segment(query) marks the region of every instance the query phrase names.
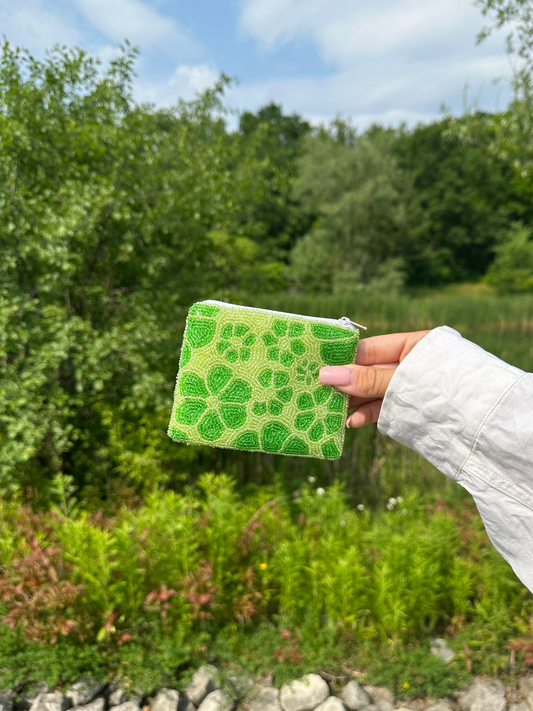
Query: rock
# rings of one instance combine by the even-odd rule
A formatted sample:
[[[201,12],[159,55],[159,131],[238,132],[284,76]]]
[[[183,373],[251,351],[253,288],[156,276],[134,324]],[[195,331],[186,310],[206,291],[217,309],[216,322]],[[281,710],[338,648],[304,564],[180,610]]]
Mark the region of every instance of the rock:
[[[257,694],[251,701],[249,707],[249,711],[282,711],[279,699],[279,690],[270,686],[266,686],[260,690]]]
[[[13,700],[11,692],[2,692],[0,695],[0,711],[12,711],[13,707]]]
[[[384,687],[380,687],[369,685],[365,685],[363,688],[370,698],[375,705],[380,701],[384,700],[390,702],[388,703],[394,704],[394,699],[393,695],[388,688]]]
[[[358,711],[371,703],[370,697],[356,681],[352,680],[343,687],[339,694],[340,698],[349,711]]]
[[[193,704],[198,707],[208,695],[218,689],[218,686],[215,682],[215,676],[218,671],[216,667],[211,665],[204,665],[197,670],[193,676],[190,684],[185,688],[184,693]]]
[[[519,690],[523,697],[527,698],[529,694],[533,692],[533,674],[532,674],[519,678],[518,683]]]
[[[309,674],[299,679],[294,681],[281,687],[280,694],[280,702],[284,711],[310,711],[323,702],[329,695],[329,688],[325,680],[317,674]]]
[[[390,702],[383,699],[382,699],[375,704],[379,711],[393,711],[393,703]]]
[[[233,695],[238,699],[242,700],[251,692],[254,687],[254,682],[252,678],[242,674],[238,675],[234,674],[230,674],[227,679],[234,693]]]
[[[85,705],[92,701],[104,688],[105,684],[98,683],[87,677],[82,677],[77,681],[64,693],[71,706],[78,706]]]
[[[462,711],[506,711],[505,688],[503,684],[498,679],[488,680],[483,680],[477,679],[471,687],[465,692],[458,695],[459,704]]]
[[[426,708],[424,711],[454,711],[452,706],[446,699],[442,699]]]
[[[518,704],[514,704],[509,707],[509,711],[530,711],[530,708],[526,702],[522,702]]]
[[[30,711],[65,711],[72,705],[63,694],[59,692],[55,692],[53,693],[43,693],[38,695],[31,704]]]
[[[431,654],[440,658],[447,663],[451,662],[454,659],[455,655],[454,651],[447,645],[446,641],[442,638],[436,638],[430,640],[430,652]]]
[[[530,692],[527,697],[526,700],[527,703],[530,711],[533,711],[533,692]]]
[[[177,711],[180,696],[177,690],[163,688],[154,698],[150,706],[150,711]]]
[[[123,704],[126,702],[127,698],[125,691],[119,687],[117,687],[109,694],[108,699],[108,707],[115,707]]]
[[[198,711],[232,711],[234,707],[234,702],[225,691],[218,689],[207,695],[199,707]]]
[[[114,707],[114,711],[140,711],[140,706],[138,702],[130,700],[123,703]]]
[[[321,703],[316,707],[315,706],[315,711],[346,711],[345,707],[343,703],[340,698],[333,696],[329,696],[326,700]]]
[[[15,708],[18,711],[28,711],[32,704],[35,699],[39,694],[48,693],[50,690],[47,684],[43,682],[27,690],[15,703]]]
[[[104,711],[105,707],[105,699],[102,697],[98,697],[100,698],[95,699],[88,704],[81,706],[76,706],[70,711]]]
[[[196,711],[196,707],[193,703],[187,696],[184,692],[180,696],[178,703],[178,711]]]

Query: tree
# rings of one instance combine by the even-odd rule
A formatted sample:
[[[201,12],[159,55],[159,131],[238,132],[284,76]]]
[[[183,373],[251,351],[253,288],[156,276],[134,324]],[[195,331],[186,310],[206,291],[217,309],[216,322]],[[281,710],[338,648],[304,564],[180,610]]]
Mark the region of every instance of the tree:
[[[441,121],[426,125],[420,125],[410,131],[400,129],[391,145],[400,167],[414,175],[414,184],[428,219],[428,230],[424,248],[417,261],[408,261],[408,278],[410,284],[434,284],[478,279],[485,273],[495,254],[494,249],[500,234],[508,229],[511,221],[522,216],[527,205],[517,191],[513,181],[513,169],[509,162],[489,153],[488,148],[493,137],[489,130],[479,131],[475,142],[465,142],[446,134],[448,121]]]
[[[533,242],[531,229],[525,227],[519,223],[515,223],[496,250],[496,257],[487,274],[487,282],[495,286],[500,293],[533,292]]]
[[[241,114],[238,129],[234,138],[235,151],[232,166],[235,179],[239,185],[238,193],[241,197],[239,208],[242,231],[260,245],[259,255],[287,261],[289,252],[296,241],[309,227],[312,219],[292,193],[292,184],[296,174],[296,161],[301,152],[304,139],[311,132],[311,125],[297,114],[285,115],[279,105],[272,103],[259,109],[256,114],[246,111]]]
[[[510,81],[513,97],[506,111],[490,115],[478,112],[469,112],[461,120],[451,121],[451,132],[466,141],[476,142],[480,133],[490,132],[491,138],[486,150],[501,158],[513,167],[515,187],[527,198],[531,194],[533,186],[533,123],[531,119],[533,112],[533,5],[531,0],[475,0],[475,4],[491,22],[477,35],[477,42],[481,43],[497,29],[510,25],[511,29],[506,39],[506,48],[511,60],[510,64],[514,72]],[[528,219],[532,219],[530,209]]]
[[[297,283],[309,290],[318,291],[379,288],[385,290],[398,289],[403,282],[407,261],[418,252],[425,229],[425,219],[415,192],[412,176],[399,167],[390,147],[390,136],[385,133],[373,137],[365,136],[353,140],[346,140],[347,132],[338,132],[335,126],[335,136],[322,131],[308,141],[305,153],[298,162],[299,171],[295,186],[295,194],[309,210],[316,209],[319,216],[309,233],[296,244],[292,256],[292,273]]]
[[[0,58],[0,290],[0,481],[4,493],[30,487],[45,490],[44,482],[58,472],[74,476],[76,484],[99,496],[110,493],[112,471],[151,483],[167,476],[171,457],[165,432],[179,352],[182,312],[194,299],[217,294],[239,282],[240,267],[251,259],[246,239],[237,239],[232,179],[226,161],[227,134],[219,113],[223,82],[194,101],[165,110],[136,106],[130,96],[136,51],[127,46],[105,71],[81,50],[56,49],[42,62],[4,43]]]

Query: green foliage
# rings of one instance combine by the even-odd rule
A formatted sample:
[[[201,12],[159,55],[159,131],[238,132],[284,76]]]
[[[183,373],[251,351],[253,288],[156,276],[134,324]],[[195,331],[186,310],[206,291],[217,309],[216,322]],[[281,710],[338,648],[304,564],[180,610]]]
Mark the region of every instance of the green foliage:
[[[280,106],[272,103],[260,109],[254,114],[245,110],[240,116],[239,127],[234,137],[236,177],[241,183],[240,221],[245,234],[253,238],[260,245],[260,254],[271,260],[273,255],[286,260],[288,253],[298,238],[302,236],[311,224],[313,216],[292,194],[292,185],[296,172],[296,161],[300,154],[305,137],[311,132],[310,124],[296,114],[284,115]],[[251,291],[261,291],[255,287]]]
[[[368,668],[368,677],[374,684],[383,685],[389,688],[396,698],[406,699],[426,696],[436,699],[451,695],[462,682],[468,683],[468,675],[466,671],[451,667],[439,658],[430,654],[427,643],[421,647],[386,655],[384,659],[373,659]]]
[[[296,245],[292,254],[292,275],[301,288],[311,291],[357,292],[364,289],[394,291],[403,285],[406,259],[416,250],[425,229],[425,219],[410,175],[399,168],[391,150],[391,142],[385,134],[355,138],[353,142],[338,141],[326,134],[319,134],[307,141],[305,152],[299,162],[298,178],[295,182],[295,194],[308,208],[318,211],[318,218],[310,231]]]
[[[529,292],[533,291],[533,241],[530,229],[518,223],[513,225],[510,231],[496,249],[496,257],[487,274],[487,281],[497,289],[500,293]]]
[[[496,30],[507,28],[506,49],[509,56],[512,75],[510,82],[513,97],[504,113],[486,114],[472,109],[458,120],[450,120],[450,134],[460,137],[465,142],[484,145],[488,155],[504,161],[511,171],[515,190],[519,196],[518,207],[518,214],[514,212],[515,219],[522,219],[528,224],[532,218],[530,199],[533,175],[533,130],[531,119],[533,104],[533,9],[530,0],[475,0],[475,4],[489,20],[489,24],[481,30],[477,37],[478,44],[482,42]],[[488,134],[490,141],[485,140]]]
[[[452,496],[450,502],[408,493],[377,512],[350,510],[338,484],[324,490],[304,485],[296,499],[266,487],[246,497],[236,492],[232,478],[207,474],[181,496],[173,492],[153,493],[145,505],[135,510],[123,508],[112,518],[80,511],[68,500],[69,516],[57,508],[50,514],[33,515],[28,509],[13,509],[4,522],[6,529],[19,532],[0,582],[27,592],[23,598],[3,594],[3,622],[0,626],[0,656],[17,645],[28,649],[28,658],[41,669],[50,653],[50,674],[57,678],[74,674],[82,664],[94,665],[96,648],[109,670],[131,688],[150,689],[176,679],[193,659],[217,656],[226,661],[237,647],[255,674],[273,662],[278,677],[313,669],[320,663],[337,664],[343,655],[354,655],[367,665],[364,649],[390,647],[402,669],[409,666],[400,654],[444,630],[469,637],[477,668],[501,668],[501,653],[509,638],[526,627],[533,601],[506,563],[493,550],[474,507]],[[67,583],[79,592],[65,602],[64,613],[72,623],[58,632],[55,595]],[[412,682],[440,684],[453,683],[430,661]],[[72,645],[71,660],[61,668],[54,649]],[[35,678],[26,663],[17,672],[20,682]],[[45,595],[52,602],[46,615],[34,603]],[[28,529],[35,532],[35,542],[24,543]],[[32,566],[20,565],[31,555]]]
[[[302,628],[286,628],[283,619],[274,617],[273,621],[263,622],[252,629],[239,627],[227,627],[218,635],[211,648],[211,654],[216,658],[218,663],[231,670],[242,669],[257,678],[272,674],[276,685],[281,685],[309,672],[314,672],[318,669],[334,669],[345,663],[350,654],[350,646],[346,640],[340,639],[337,633],[329,627],[323,627],[311,621]]]
[[[29,486],[44,492],[47,478],[58,472],[67,473],[95,497],[110,496],[113,486],[108,474],[115,468],[149,488],[168,476],[173,454],[161,423],[166,416],[178,359],[180,336],[179,310],[194,299],[237,287],[281,285],[284,270],[270,258],[263,270],[254,268],[258,246],[240,230],[239,197],[229,168],[228,135],[220,116],[224,80],[193,102],[162,110],[134,105],[131,95],[135,51],[128,47],[105,71],[81,50],[56,49],[42,63],[4,43],[0,59],[0,140],[4,149],[0,158],[0,392],[0,475],[5,495]],[[254,190],[258,184],[248,170],[247,189]]]
[[[31,688],[44,681],[52,688],[64,680],[76,680],[86,674],[98,679],[106,676],[106,659],[95,644],[76,646],[69,640],[60,639],[55,645],[45,645],[24,641],[22,633],[10,631],[6,625],[0,625],[0,651],[1,683],[5,689],[17,689],[23,686]]]
[[[106,68],[80,50],[57,49],[41,62],[3,43],[0,60],[0,248],[0,492],[6,497],[26,497],[45,508],[58,501],[57,477],[71,476],[87,508],[113,510],[119,500],[142,498],[159,485],[179,489],[209,469],[239,471],[241,480],[266,481],[278,464],[270,458],[221,453],[193,447],[178,447],[165,435],[186,309],[195,298],[216,297],[253,303],[286,287],[289,278],[304,291],[359,296],[396,295],[404,286],[478,276],[494,256],[495,235],[517,218],[527,224],[533,213],[527,176],[519,179],[509,158],[488,156],[499,134],[493,125],[485,125],[476,145],[441,140],[443,124],[394,132],[374,127],[360,137],[350,123],[339,119],[315,130],[298,115],[285,115],[276,104],[241,116],[237,132],[225,129],[222,96],[227,78],[196,100],[163,110],[134,104],[131,91],[136,51],[127,45],[120,56]],[[359,321],[372,314],[373,304],[366,301]],[[310,313],[319,314],[323,303],[318,299]],[[492,118],[503,125],[504,114]]]
[[[427,232],[424,236],[424,244],[407,264],[409,284],[430,284],[478,279],[485,273],[494,256],[494,248],[501,231],[507,229],[512,219],[531,208],[530,198],[519,193],[513,179],[513,170],[509,162],[491,155],[488,149],[494,136],[488,127],[477,133],[475,142],[464,142],[449,134],[446,120],[420,126],[408,131],[404,129],[397,132],[391,147],[401,167],[414,176],[414,183],[427,219]]]

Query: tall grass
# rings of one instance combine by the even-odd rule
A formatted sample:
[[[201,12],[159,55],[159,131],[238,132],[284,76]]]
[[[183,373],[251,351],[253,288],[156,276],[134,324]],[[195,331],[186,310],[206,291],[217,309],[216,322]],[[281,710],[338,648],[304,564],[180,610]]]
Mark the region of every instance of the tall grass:
[[[368,328],[364,336],[419,330],[445,325],[455,328],[464,336],[499,357],[522,369],[533,370],[533,296],[515,296],[511,297],[450,295],[434,293],[434,295],[415,298],[406,296],[384,297],[369,297],[362,295],[330,296],[298,295],[285,294],[277,295],[267,295],[254,299],[254,306],[332,318],[346,316]]]

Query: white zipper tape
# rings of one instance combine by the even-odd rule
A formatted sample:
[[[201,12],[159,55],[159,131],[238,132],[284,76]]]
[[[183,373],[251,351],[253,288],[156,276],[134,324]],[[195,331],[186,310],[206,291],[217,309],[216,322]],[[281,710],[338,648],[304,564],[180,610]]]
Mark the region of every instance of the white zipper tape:
[[[343,317],[336,319],[315,317],[274,310],[238,305],[216,300],[206,300],[201,303],[208,304],[217,305],[229,308],[239,309],[243,309],[262,312],[277,314],[285,316],[295,316],[312,321],[330,323],[344,326],[354,331],[356,327],[367,330],[367,327],[352,321],[347,317]]]

